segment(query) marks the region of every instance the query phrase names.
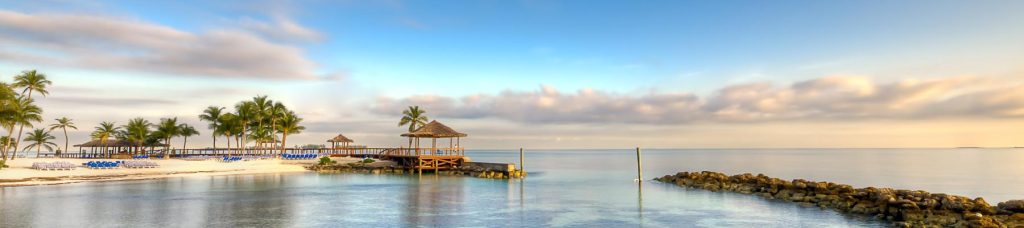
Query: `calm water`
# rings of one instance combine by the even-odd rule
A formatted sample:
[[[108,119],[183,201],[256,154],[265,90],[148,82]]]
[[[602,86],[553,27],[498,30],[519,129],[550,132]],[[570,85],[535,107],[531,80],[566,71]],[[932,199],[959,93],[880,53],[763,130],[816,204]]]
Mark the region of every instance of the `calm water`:
[[[521,182],[458,177],[328,174],[249,175],[175,178],[156,180],[70,184],[66,185],[0,188],[0,226],[5,227],[379,227],[532,227],[545,226],[568,227],[755,227],[867,227],[884,225],[864,218],[844,216],[830,211],[765,200],[747,195],[691,190],[654,182],[644,183],[641,193],[634,181],[635,163],[633,150],[604,150],[566,151],[528,151],[526,165],[531,177]],[[645,177],[649,178],[685,170],[714,170],[729,173],[751,172],[786,178],[800,178],[848,183],[857,186],[887,186],[985,197],[991,202],[1024,197],[1023,150],[878,150],[804,150],[644,150]],[[513,162],[519,159],[514,151],[475,151],[468,154],[478,161]]]

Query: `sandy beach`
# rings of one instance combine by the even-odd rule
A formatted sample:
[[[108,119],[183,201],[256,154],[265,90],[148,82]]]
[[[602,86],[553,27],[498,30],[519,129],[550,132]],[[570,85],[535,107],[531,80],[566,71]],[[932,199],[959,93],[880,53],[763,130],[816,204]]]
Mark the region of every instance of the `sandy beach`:
[[[79,164],[89,161],[118,161],[113,159],[101,159],[87,160],[83,159],[25,158],[24,159],[10,160],[6,163],[10,166],[0,171],[0,187],[39,185],[60,184],[94,181],[134,180],[160,178],[188,176],[217,175],[258,174],[278,173],[307,172],[304,166],[312,164],[317,160],[286,160],[274,159],[233,162],[209,161],[190,161],[174,159],[166,160],[157,159],[147,160],[159,164],[158,168],[136,169],[121,168],[113,169],[91,169],[83,167],[78,167],[73,170],[61,170],[51,171],[37,170],[30,168],[34,162],[44,162],[65,161],[74,164]],[[346,163],[360,160],[355,158],[332,158],[339,163]]]

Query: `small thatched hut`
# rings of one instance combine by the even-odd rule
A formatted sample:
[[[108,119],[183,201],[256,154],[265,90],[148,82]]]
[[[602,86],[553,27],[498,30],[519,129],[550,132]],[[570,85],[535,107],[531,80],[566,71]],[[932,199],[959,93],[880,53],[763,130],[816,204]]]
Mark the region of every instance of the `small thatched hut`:
[[[338,134],[338,135],[326,141],[332,143],[332,148],[338,148],[339,146],[343,148],[346,148],[350,146],[350,143],[354,142],[352,139],[348,138],[342,134]]]

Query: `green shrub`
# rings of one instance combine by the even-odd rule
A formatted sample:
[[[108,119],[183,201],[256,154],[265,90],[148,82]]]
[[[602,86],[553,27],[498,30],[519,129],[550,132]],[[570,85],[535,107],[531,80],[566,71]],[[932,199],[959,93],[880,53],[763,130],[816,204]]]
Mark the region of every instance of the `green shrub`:
[[[7,161],[0,160],[0,170],[4,169],[2,168],[7,168],[8,166],[4,163]]]
[[[375,162],[375,160],[371,158],[367,158],[362,161],[364,163],[371,163]]]
[[[321,157],[319,160],[319,165],[327,165],[335,163],[330,157],[328,157],[324,156],[326,157]]]

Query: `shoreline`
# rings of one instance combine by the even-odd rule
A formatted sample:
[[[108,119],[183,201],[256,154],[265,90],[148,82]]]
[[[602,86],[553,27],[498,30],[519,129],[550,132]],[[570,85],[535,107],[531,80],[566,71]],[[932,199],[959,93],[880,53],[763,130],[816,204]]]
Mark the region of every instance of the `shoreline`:
[[[938,193],[870,187],[856,189],[849,185],[826,182],[817,182],[798,179],[790,181],[768,177],[762,174],[754,175],[748,173],[729,176],[722,173],[704,171],[700,172],[681,172],[674,175],[668,175],[653,179],[660,182],[671,184],[686,188],[693,188],[714,191],[724,191],[759,196],[766,199],[787,201],[803,205],[835,210],[841,213],[873,216],[877,219],[889,221],[896,227],[1024,227],[1024,200],[1011,200],[992,206],[982,198],[971,199],[967,197]]]
[[[120,168],[114,169],[92,169],[81,167],[71,170],[60,170],[48,171],[31,169],[32,162],[44,162],[65,161],[76,165],[89,161],[117,161],[117,159],[94,159],[90,160],[82,159],[28,158],[8,161],[9,168],[0,169],[0,187],[12,187],[66,184],[88,182],[140,180],[181,177],[260,174],[311,172],[305,167],[315,164],[316,160],[281,160],[275,159],[244,161],[226,163],[218,161],[190,161],[173,159],[169,160],[154,159],[145,161],[151,161],[161,165],[157,168],[137,169]],[[334,158],[344,163],[360,160],[354,158]]]

